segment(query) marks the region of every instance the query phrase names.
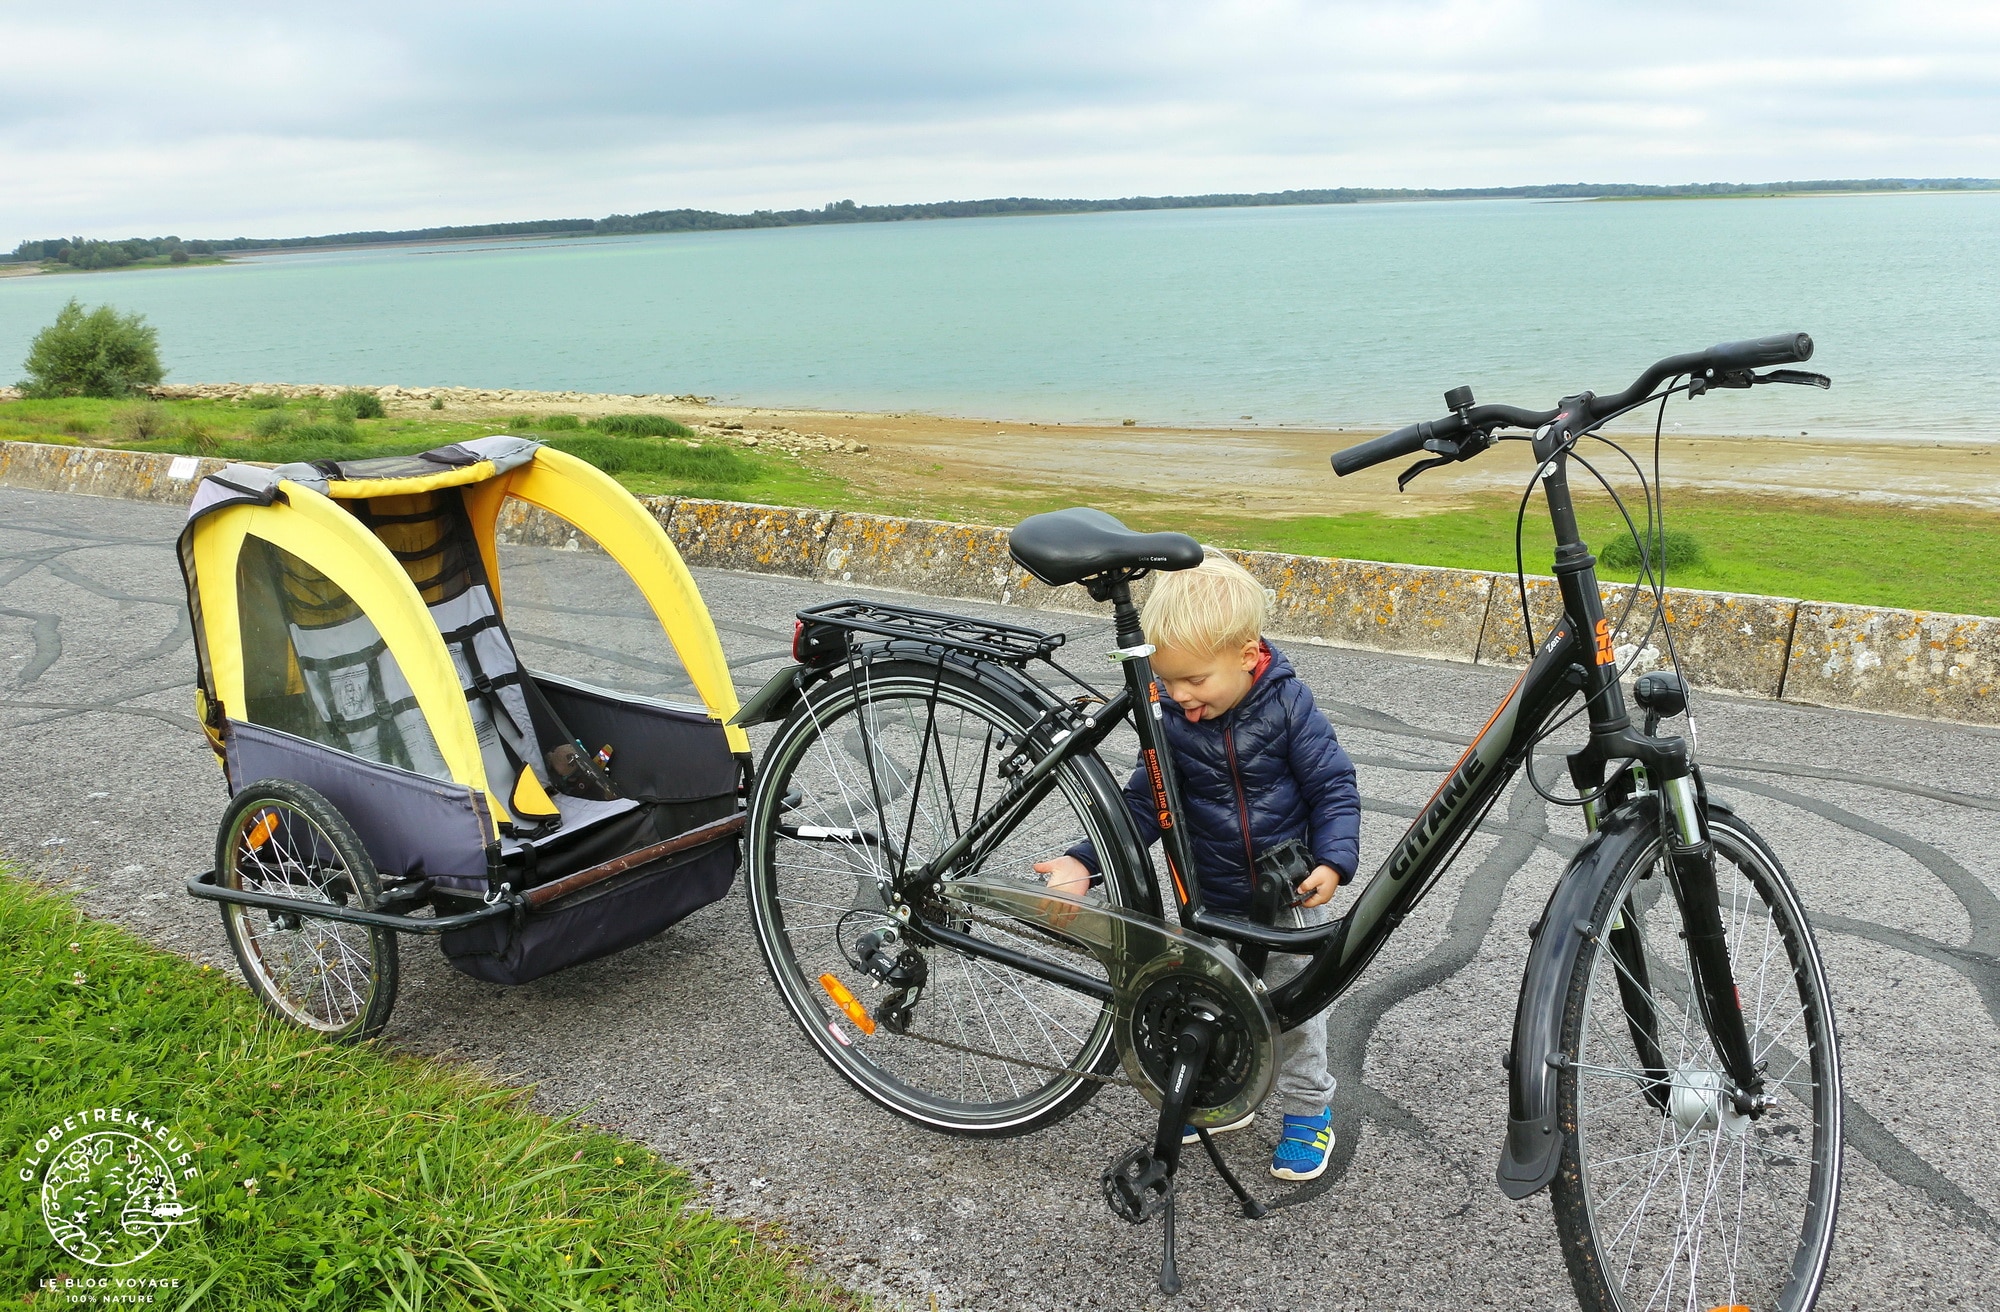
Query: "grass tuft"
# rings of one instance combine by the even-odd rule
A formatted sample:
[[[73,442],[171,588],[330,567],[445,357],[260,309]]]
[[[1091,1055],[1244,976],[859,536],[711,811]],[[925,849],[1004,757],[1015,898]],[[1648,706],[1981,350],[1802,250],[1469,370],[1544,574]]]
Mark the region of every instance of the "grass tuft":
[[[698,1209],[692,1182],[637,1143],[528,1109],[529,1090],[494,1086],[465,1071],[392,1054],[374,1046],[336,1047],[269,1018],[240,985],[81,915],[68,899],[0,874],[0,1136],[23,1160],[9,1163],[0,1289],[27,1292],[44,1280],[107,1274],[69,1259],[42,1230],[35,1185],[19,1180],[37,1133],[69,1112],[117,1105],[168,1122],[192,1143],[199,1179],[178,1182],[195,1218],[122,1275],[181,1283],[165,1304],[213,1309],[422,1307],[440,1309],[828,1309],[857,1307],[854,1299],[808,1276],[795,1252]]]
[[[692,429],[666,416],[645,414],[625,414],[598,417],[590,421],[590,427],[600,432],[621,436],[644,436],[692,439],[698,436]]]
[[[1706,554],[1696,536],[1690,532],[1668,529],[1663,534],[1656,530],[1653,541],[1648,544],[1647,556],[1656,570],[1663,564],[1670,572],[1706,566]],[[1641,565],[1639,544],[1629,531],[1623,534],[1615,534],[1606,540],[1598,555],[1600,561],[1614,570],[1637,571]]]

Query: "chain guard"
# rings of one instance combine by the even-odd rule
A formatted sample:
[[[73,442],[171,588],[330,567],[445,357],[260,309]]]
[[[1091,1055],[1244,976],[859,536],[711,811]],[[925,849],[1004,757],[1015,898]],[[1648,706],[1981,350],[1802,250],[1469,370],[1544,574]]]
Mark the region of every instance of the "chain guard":
[[[1234,1121],[1261,1104],[1275,1076],[1277,1023],[1268,1000],[1238,956],[1218,941],[1134,912],[1058,894],[1041,886],[987,879],[946,881],[941,899],[1014,918],[1085,946],[1103,964],[1113,988],[1113,1030],[1122,1064],[1135,1085],[1157,1107],[1163,1100],[1162,1082],[1171,1063],[1174,1028],[1186,1009],[1194,1006],[1216,1021],[1222,1031],[1213,1054],[1189,1100],[1186,1121],[1200,1128]]]

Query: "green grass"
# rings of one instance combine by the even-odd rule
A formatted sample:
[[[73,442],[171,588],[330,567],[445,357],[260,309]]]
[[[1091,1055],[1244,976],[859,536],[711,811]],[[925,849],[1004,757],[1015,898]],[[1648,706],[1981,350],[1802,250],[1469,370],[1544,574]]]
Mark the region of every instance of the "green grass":
[[[590,421],[589,427],[603,433],[625,436],[671,437],[689,439],[697,436],[691,429],[665,416],[646,414],[623,414],[598,417]]]
[[[1968,509],[1913,509],[1804,498],[1788,499],[1677,493],[1668,490],[1668,533],[1686,532],[1700,545],[1703,563],[1669,568],[1669,584],[1704,589],[1988,615],[2000,614],[2000,515]],[[1428,516],[1400,518],[1369,514],[1263,520],[1134,515],[1146,527],[1177,527],[1210,541],[1246,548],[1512,572],[1516,497],[1498,497]],[[1627,531],[1613,509],[1603,501],[1579,501],[1579,522],[1586,540],[1600,551]],[[1523,552],[1529,572],[1547,574],[1554,549],[1544,509],[1532,503],[1523,534]],[[1634,571],[1606,565],[1599,571],[1604,578],[1632,579]]]
[[[166,1308],[700,1309],[855,1308],[855,1299],[811,1277],[779,1239],[703,1213],[689,1178],[630,1141],[528,1110],[526,1090],[498,1087],[461,1070],[368,1047],[338,1048],[270,1019],[238,984],[80,914],[67,899],[0,873],[0,1136],[12,1149],[0,1226],[0,1297],[26,1297],[42,1279],[118,1275],[182,1282],[154,1302]],[[41,1221],[36,1185],[20,1179],[38,1133],[68,1113],[113,1105],[167,1121],[193,1144],[200,1179],[179,1184],[196,1217],[140,1262],[109,1272],[74,1261],[52,1242]]]
[[[574,416],[518,417],[509,423],[449,418],[449,412],[424,412],[422,417],[371,418],[358,393],[328,401],[318,398],[289,401],[259,393],[240,403],[219,400],[123,401],[72,399],[0,403],[0,439],[91,445],[280,463],[327,457],[347,459],[415,452],[508,429],[542,437],[607,469],[636,493],[756,500],[786,504],[818,504],[841,491],[840,483],[782,457],[705,439],[683,425],[660,416],[612,416],[585,429]]]

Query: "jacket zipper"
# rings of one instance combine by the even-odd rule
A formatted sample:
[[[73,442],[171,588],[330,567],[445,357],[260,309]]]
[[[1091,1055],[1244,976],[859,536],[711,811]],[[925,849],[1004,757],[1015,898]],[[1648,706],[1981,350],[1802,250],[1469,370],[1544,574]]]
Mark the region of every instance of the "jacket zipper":
[[[1246,796],[1240,774],[1237,755],[1234,745],[1233,724],[1224,730],[1224,741],[1237,802],[1242,837],[1246,860],[1246,879],[1250,881],[1250,886],[1254,891],[1256,875],[1255,860],[1250,829],[1250,822]]]

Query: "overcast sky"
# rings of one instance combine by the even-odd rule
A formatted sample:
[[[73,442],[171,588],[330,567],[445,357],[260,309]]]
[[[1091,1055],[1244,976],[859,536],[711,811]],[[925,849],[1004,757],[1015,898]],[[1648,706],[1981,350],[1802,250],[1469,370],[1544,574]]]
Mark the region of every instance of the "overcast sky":
[[[268,236],[694,207],[730,210],[1017,195],[1106,196],[1357,185],[1446,187],[1569,181],[1667,182],[1885,176],[2000,176],[2000,4],[1992,0],[1777,3],[1465,0],[1049,2],[641,3],[145,4],[0,2],[0,246],[48,235]]]

